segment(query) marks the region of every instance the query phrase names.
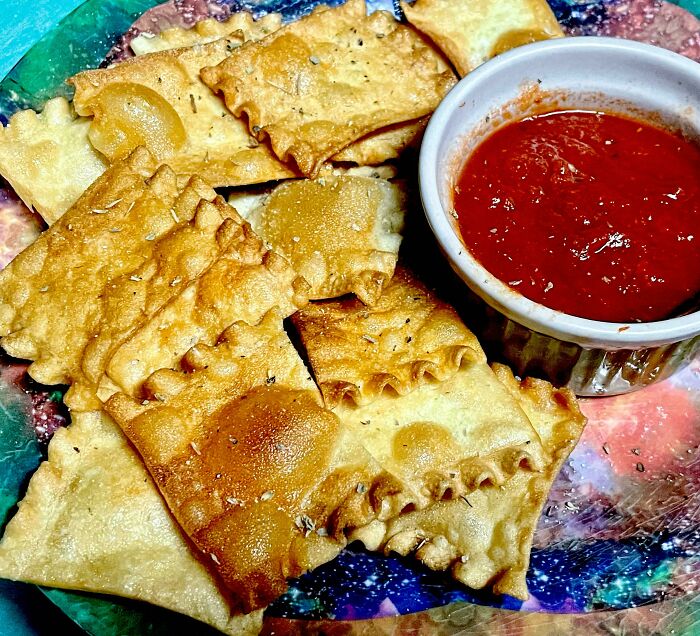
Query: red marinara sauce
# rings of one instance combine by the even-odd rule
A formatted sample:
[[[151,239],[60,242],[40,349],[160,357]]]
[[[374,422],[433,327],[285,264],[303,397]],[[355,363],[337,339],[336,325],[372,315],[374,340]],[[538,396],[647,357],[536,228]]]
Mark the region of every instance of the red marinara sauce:
[[[617,115],[583,111],[558,111],[517,121],[495,131],[478,146],[465,165],[455,188],[454,204],[463,241],[475,258],[491,273],[528,298],[549,307],[584,318],[614,322],[651,321],[669,318],[700,292],[700,147],[684,138],[650,124]]]

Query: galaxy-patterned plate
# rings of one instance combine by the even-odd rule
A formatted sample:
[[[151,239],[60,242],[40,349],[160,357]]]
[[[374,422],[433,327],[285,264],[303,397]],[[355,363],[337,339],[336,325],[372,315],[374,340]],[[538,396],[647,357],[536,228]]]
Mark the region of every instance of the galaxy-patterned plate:
[[[338,559],[291,583],[289,591],[266,611],[266,633],[381,634],[573,634],[700,634],[700,403],[700,359],[696,361],[667,381],[626,396],[581,400],[581,407],[590,420],[583,437],[555,483],[536,532],[528,580],[531,596],[527,602],[472,592],[441,574],[429,571],[412,560],[374,555],[351,545]],[[130,39],[140,32],[189,25],[209,15],[223,20],[234,11],[248,8],[258,15],[279,10],[290,20],[309,11],[318,0],[172,0],[156,7],[153,0],[88,0],[32,48],[0,85],[0,119],[24,107],[40,108],[46,99],[69,90],[62,80],[79,70],[128,58]],[[39,387],[26,376],[26,365],[0,357],[0,523],[6,523],[56,428],[68,422],[61,405],[63,387]],[[683,0],[673,3],[656,0],[549,0],[568,34],[617,36],[658,44],[700,61],[700,0]],[[211,630],[171,612],[116,598],[46,589],[44,593],[84,630],[97,636],[130,636],[140,634],[212,634]],[[41,224],[6,186],[0,189],[0,268],[41,232]],[[402,248],[408,251],[420,235],[425,275],[439,280],[445,294],[457,301],[461,286],[444,269],[437,251],[425,253],[426,235],[417,219]],[[396,10],[392,0],[369,0],[370,7]],[[11,583],[4,584],[0,596],[11,594]],[[14,623],[10,633],[23,633]]]

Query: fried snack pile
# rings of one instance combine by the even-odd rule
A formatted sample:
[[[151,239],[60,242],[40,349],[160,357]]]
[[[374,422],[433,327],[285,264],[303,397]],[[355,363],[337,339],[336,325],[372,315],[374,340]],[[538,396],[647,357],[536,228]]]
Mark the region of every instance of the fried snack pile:
[[[203,199],[199,201],[193,218],[177,223],[172,230],[158,239],[153,238],[153,248],[148,258],[137,268],[111,281],[102,294],[102,316],[83,352],[81,367],[83,382],[74,385],[71,391],[76,394],[84,383],[93,388],[105,385],[107,367],[114,354],[130,341],[162,310],[192,284],[199,284],[199,279],[237,245],[247,229],[231,208],[215,197],[215,193],[200,183],[200,192],[204,192],[214,200]],[[70,404],[74,411],[78,407],[73,400]]]
[[[415,556],[434,569],[451,569],[457,579],[476,589],[491,583],[496,591],[527,599],[526,576],[532,533],[551,483],[559,468],[555,458],[570,454],[584,424],[570,395],[560,418],[571,429],[555,441],[542,439],[532,420],[487,365],[479,344],[451,307],[444,304],[405,271],[398,271],[377,304],[370,308],[353,299],[309,305],[293,316],[326,402],[346,426],[362,440],[368,452],[402,488],[389,501],[392,514],[356,531],[353,536],[371,548],[408,554],[420,547]],[[444,534],[423,531],[424,519],[431,519]],[[459,543],[446,547],[458,531]],[[522,483],[517,491],[510,486]]]
[[[293,159],[303,173],[312,177],[317,174],[321,164],[349,144],[381,127],[414,120],[430,113],[455,82],[454,75],[435,51],[424,43],[420,36],[381,11],[367,17],[364,0],[350,0],[335,10],[317,9],[311,16],[286,26],[261,41],[258,46],[242,46],[216,67],[202,69],[202,79],[214,90],[223,92],[228,107],[236,115],[247,114],[251,132],[260,138],[269,137],[274,152],[283,162]]]
[[[287,261],[274,252],[269,250],[231,207],[228,212],[238,219],[235,235],[220,255],[202,275],[183,287],[179,293],[148,320],[134,327],[130,335],[114,353],[106,367],[106,374],[122,390],[129,395],[138,396],[141,383],[153,372],[162,368],[176,368],[187,351],[197,343],[214,344],[226,327],[239,320],[255,324],[271,309],[275,308],[286,317],[307,301],[308,283],[293,270]]]
[[[213,567],[247,612],[266,605],[286,590],[286,581],[333,558],[345,544],[344,529],[364,525],[370,508],[369,493],[378,468],[332,413],[321,406],[320,394],[283,329],[281,313],[271,312],[257,326],[238,322],[224,332],[217,346],[195,345],[181,362],[187,373],[163,369],[150,376],[145,383],[146,400],[140,401],[117,393],[105,406],[140,452],[180,524],[197,546],[211,558]]]
[[[287,589],[287,581],[332,559],[353,539],[373,550],[411,554],[431,569],[448,571],[463,584],[527,598],[525,579],[535,525],[552,482],[582,431],[584,420],[571,393],[541,381],[517,380],[505,366],[490,367],[477,339],[455,312],[399,262],[402,230],[412,219],[405,186],[394,165],[381,165],[417,143],[433,109],[457,79],[447,60],[462,74],[513,43],[560,34],[541,2],[512,2],[507,15],[477,0],[448,7],[438,0],[421,0],[406,9],[408,25],[381,11],[368,16],[363,0],[351,0],[337,8],[320,7],[304,19],[284,25],[275,13],[255,22],[248,13],[135,39],[133,60],[73,76],[74,103],[53,99],[42,113],[19,112],[0,134],[0,171],[51,226],[0,273],[0,345],[11,355],[33,361],[27,372],[43,384],[70,384],[65,397],[73,422],[56,434],[0,544],[0,576],[45,585],[125,596],[180,611],[229,634],[259,634],[263,609]],[[228,203],[213,187],[230,186]]]
[[[464,584],[477,589],[490,585],[494,592],[527,600],[528,593],[525,579],[535,527],[553,481],[581,434],[585,421],[572,394],[565,390],[556,390],[547,382],[530,379],[518,382],[507,367],[494,364],[493,371],[496,378],[516,400],[529,419],[537,434],[548,459],[539,471],[518,469],[505,481],[496,471],[486,478],[480,487],[460,496],[433,502],[427,506],[392,519],[389,523],[357,533],[357,537],[388,553],[411,554],[433,570],[451,570],[453,576]]]

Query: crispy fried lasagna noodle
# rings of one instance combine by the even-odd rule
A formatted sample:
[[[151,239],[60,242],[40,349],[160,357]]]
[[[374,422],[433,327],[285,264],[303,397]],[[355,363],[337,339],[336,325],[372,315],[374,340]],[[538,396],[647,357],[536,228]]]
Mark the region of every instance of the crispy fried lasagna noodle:
[[[401,2],[401,7],[409,23],[430,37],[453,63],[459,74],[463,76],[492,57],[518,46],[541,40],[563,37],[563,32],[546,0],[417,0],[412,4]]]
[[[320,407],[320,395],[282,327],[281,314],[271,311],[258,326],[237,323],[226,331],[217,347],[198,345],[189,351],[182,364],[187,373],[163,369],[153,374],[144,385],[148,399],[142,402],[118,393],[108,400],[106,407],[138,449],[177,520],[247,611],[266,605],[286,590],[286,580],[335,557],[345,544],[345,527],[364,525],[373,518],[368,494],[378,468],[332,413]]]
[[[110,358],[105,371],[110,381],[102,385],[99,395],[103,400],[113,393],[116,388],[132,396],[139,396],[142,382],[156,370],[164,368],[179,368],[180,360],[190,348],[199,343],[214,345],[225,328],[237,321],[256,325],[268,311],[275,307],[285,317],[293,313],[308,300],[308,283],[294,271],[287,261],[275,252],[269,250],[246,223],[230,207],[230,213],[238,220],[225,240],[226,245],[210,267],[187,285],[178,285],[180,292],[158,311],[133,329]]]
[[[332,298],[351,292],[368,304],[376,302],[393,273],[398,256],[405,205],[403,194],[399,187],[383,179],[342,175],[321,177],[315,180],[299,180],[283,183],[268,194],[252,196],[240,193],[228,199],[251,224],[255,232],[277,252],[289,260],[294,269],[308,281],[311,287],[310,299]]]
[[[368,135],[349,145],[331,157],[332,162],[351,162],[360,165],[379,165],[387,161],[398,158],[402,152],[409,148],[414,148],[419,145],[428,122],[429,117],[423,117],[413,122],[403,123],[388,126]]]
[[[158,605],[203,621],[226,633],[243,636],[258,634],[262,626],[262,611],[246,615],[234,615],[231,601],[223,594],[214,574],[194,556],[188,543],[171,515],[137,454],[106,412],[77,413],[70,427],[58,429],[49,446],[48,457],[31,479],[27,492],[0,543],[0,577],[54,587],[121,596]]]
[[[36,210],[49,225],[56,221],[106,168],[107,160],[89,144],[87,133],[90,123],[89,119],[76,116],[70,104],[63,98],[55,98],[47,102],[42,112],[38,114],[31,110],[19,111],[0,132],[0,172],[27,206]]]
[[[201,193],[206,193],[207,199],[196,198],[191,203],[196,206],[196,212],[191,220],[178,223],[171,232],[154,241],[150,257],[139,267],[111,281],[105,288],[101,298],[101,318],[85,348],[81,363],[82,375],[74,383],[65,399],[73,411],[88,408],[94,404],[94,395],[98,387],[108,384],[104,375],[109,362],[118,349],[171,302],[177,302],[176,298],[212,266],[239,235],[245,232],[242,219],[235,214],[234,210],[198,179],[193,179]]]
[[[244,44],[218,65],[202,69],[203,81],[214,90],[222,92],[231,111],[238,116],[245,112],[252,133],[260,139],[268,138],[276,155],[283,161],[293,159],[305,175],[315,177],[322,163],[356,140],[392,124],[411,122],[430,113],[455,82],[455,76],[445,66],[440,55],[427,45],[412,29],[399,24],[389,13],[378,11],[367,17],[364,0],[350,0],[343,5],[332,9],[320,7],[309,16],[284,26],[259,42]]]
[[[157,34],[143,33],[132,40],[130,44],[131,49],[137,56],[167,50],[179,48],[185,48],[203,44],[234,34],[240,31],[244,40],[259,40],[280,28],[282,21],[281,13],[269,13],[257,20],[253,19],[252,14],[246,11],[239,11],[234,13],[224,23],[212,18],[200,21],[190,28],[169,28]]]
[[[376,400],[388,386],[391,394],[405,395],[430,380],[446,380],[458,371],[464,359],[485,365],[486,358],[475,336],[461,321],[452,307],[441,301],[416,280],[405,268],[399,267],[376,305],[370,309],[351,299],[328,303],[316,303],[301,310],[293,319],[299,331],[327,406],[334,408],[346,398],[357,405],[364,406]]]

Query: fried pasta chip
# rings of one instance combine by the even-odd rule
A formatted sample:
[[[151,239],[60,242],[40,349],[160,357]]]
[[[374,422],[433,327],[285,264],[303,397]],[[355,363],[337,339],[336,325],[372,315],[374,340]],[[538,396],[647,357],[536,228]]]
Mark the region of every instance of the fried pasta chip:
[[[171,230],[178,222],[190,219],[197,208],[192,202],[201,198],[194,185],[181,192],[177,187],[176,176],[166,165],[156,170],[156,162],[146,150],[139,148],[127,159],[116,164],[97,180],[69,211],[12,261],[0,274],[0,333],[2,346],[10,355],[35,361],[29,368],[30,376],[45,384],[66,384],[79,377],[82,352],[101,320],[103,290],[111,281],[140,267],[152,254],[154,241]]]
[[[547,458],[537,434],[525,414],[489,368],[475,338],[450,307],[437,300],[403,270],[396,275],[375,307],[368,308],[353,300],[310,305],[293,317],[324,395],[344,424],[353,432],[380,466],[403,488],[384,502],[389,518],[410,506],[421,510],[436,501],[456,499],[488,483],[502,484],[522,466],[531,471],[540,470]]]
[[[331,298],[352,292],[368,305],[374,303],[393,274],[398,255],[404,216],[404,197],[400,188],[386,180],[359,176],[325,176],[314,180],[298,180],[286,182],[275,188],[270,194],[241,200],[241,213],[251,224],[255,232],[276,251],[289,260],[295,270],[310,283],[312,299]],[[236,206],[236,197],[228,201]]]
[[[460,370],[447,380],[424,383],[405,395],[398,397],[387,390],[369,405],[359,406],[346,399],[333,409],[347,427],[358,437],[371,455],[403,488],[393,497],[387,497],[388,517],[394,517],[410,506],[420,510],[440,500],[456,500],[490,484],[502,487],[517,470],[541,471],[547,459],[538,436],[522,410],[498,382],[487,365],[463,358]]]
[[[414,278],[408,270],[400,266],[377,303],[370,309],[351,299],[328,303],[316,303],[301,310],[293,319],[300,333],[327,407],[333,408],[347,397],[359,405],[366,405],[378,398],[387,386],[399,395],[405,395],[430,379],[444,380],[455,374],[460,367],[463,359],[484,364],[486,358],[475,336],[463,323],[452,307],[441,301]]]
[[[189,47],[210,42],[233,34],[239,31],[243,34],[244,40],[259,40],[280,28],[282,21],[281,13],[269,13],[255,21],[251,13],[244,11],[234,12],[226,21],[221,22],[215,19],[211,18],[200,21],[190,28],[169,28],[157,34],[143,33],[132,40],[130,44],[131,49],[137,56],[171,49]]]
[[[496,593],[507,594],[525,600],[528,596],[526,578],[532,542],[537,522],[553,481],[581,435],[585,422],[572,393],[565,389],[555,389],[547,382],[530,378],[519,383],[506,366],[494,365],[495,375],[518,401],[535,428],[550,459],[539,472],[520,469],[509,479],[501,484],[496,481],[453,500],[437,502],[424,509],[410,512],[383,525],[377,523],[357,535],[374,548],[406,555],[412,553],[424,564],[435,570],[451,570],[456,579],[473,588],[491,586]]]
[[[117,595],[151,603],[188,615],[233,635],[258,634],[262,625],[262,612],[245,615],[233,615],[230,600],[226,598],[213,574],[196,557],[161,497],[137,454],[111,418],[103,412],[77,413],[70,427],[58,429],[49,446],[48,457],[31,479],[26,495],[0,542],[0,576],[46,586]]]
[[[221,62],[245,40],[241,31],[227,37],[190,48],[167,50],[133,58],[109,68],[85,71],[68,80],[75,86],[74,105],[79,114],[93,117],[88,134],[91,143],[111,161],[117,160],[139,145],[146,146],[160,161],[165,161],[179,174],[189,175],[198,174],[213,186],[245,185],[296,176],[296,172],[278,160],[267,145],[261,144],[250,135],[244,122],[230,114],[221,99],[202,83],[199,74],[201,67]]]
[[[243,220],[212,190],[197,180],[199,192],[207,197],[201,200],[198,193],[192,192],[197,198],[191,204],[196,206],[196,212],[190,221],[178,224],[172,231],[154,242],[151,256],[140,267],[113,280],[107,285],[102,296],[101,319],[85,349],[81,363],[82,377],[71,388],[63,399],[72,411],[99,407],[95,393],[102,380],[109,361],[118,348],[140,327],[149,320],[191,282],[196,279],[220,257],[228,245],[242,232]]]
[[[263,40],[243,44],[218,66],[202,69],[202,79],[214,90],[223,92],[227,105],[236,116],[246,113],[251,131],[261,139],[268,136],[275,154],[283,161],[294,159],[302,173],[315,177],[322,163],[356,140],[387,126],[415,120],[431,113],[456,80],[452,72],[444,66],[441,56],[431,48],[411,29],[396,22],[390,14],[380,11],[367,16],[364,0],[350,0],[343,5],[332,9],[323,7],[296,22],[284,26]]]
[[[401,7],[409,23],[431,38],[453,63],[459,74],[463,76],[487,60],[512,48],[529,43],[563,36],[563,32],[546,0],[501,0],[497,2],[490,0],[417,0],[412,5],[401,1]]]
[[[286,590],[286,580],[333,558],[345,544],[344,523],[364,524],[370,511],[368,489],[375,470],[367,454],[348,436],[335,415],[320,406],[320,395],[282,327],[281,314],[273,310],[255,327],[238,322],[226,331],[217,347],[198,345],[189,351],[183,363],[188,373],[160,369],[147,380],[145,402],[118,393],[107,402],[107,408],[136,446],[178,521],[247,611],[265,605]]]
[[[55,98],[47,102],[42,112],[38,114],[29,109],[15,114],[0,132],[0,172],[27,206],[36,210],[49,225],[55,222],[105,169],[107,164],[105,158],[91,146],[87,137],[87,131],[90,125],[89,119],[76,116],[70,104],[63,98]]]
[[[427,117],[412,122],[390,126],[377,132],[366,136],[351,144],[331,157],[331,161],[338,162],[353,162],[359,165],[377,165],[396,158],[405,150],[410,147],[418,147],[428,121]]]
[[[237,320],[255,325],[274,306],[287,317],[308,301],[308,283],[295,272],[284,258],[266,248],[247,223],[239,226],[220,256],[201,276],[182,287],[181,292],[132,333],[115,352],[107,366],[107,374],[113,383],[128,395],[137,396],[144,380],[156,370],[164,368],[178,368],[181,359],[189,349],[198,343],[213,345],[224,330]]]

